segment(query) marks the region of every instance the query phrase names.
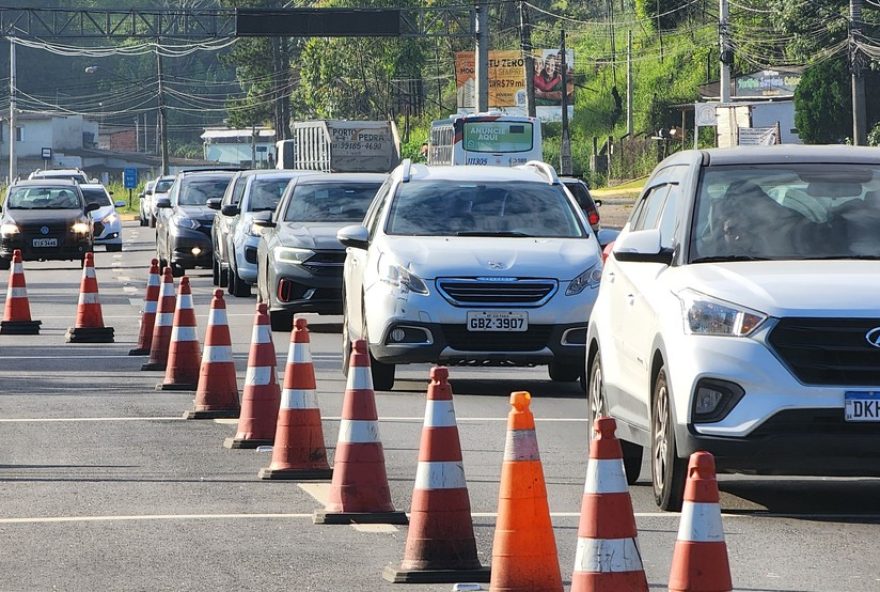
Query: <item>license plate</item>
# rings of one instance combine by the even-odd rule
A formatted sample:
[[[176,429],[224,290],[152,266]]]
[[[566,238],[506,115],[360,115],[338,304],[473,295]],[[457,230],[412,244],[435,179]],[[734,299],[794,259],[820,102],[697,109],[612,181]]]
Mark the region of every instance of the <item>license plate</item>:
[[[58,242],[57,238],[42,238],[40,239],[33,239],[32,243],[33,247],[37,248],[46,247],[58,247]]]
[[[469,311],[467,314],[467,329],[470,331],[493,331],[522,332],[528,330],[528,312],[498,311]]]
[[[849,422],[880,422],[880,392],[874,391],[849,391],[845,393],[845,420]]]

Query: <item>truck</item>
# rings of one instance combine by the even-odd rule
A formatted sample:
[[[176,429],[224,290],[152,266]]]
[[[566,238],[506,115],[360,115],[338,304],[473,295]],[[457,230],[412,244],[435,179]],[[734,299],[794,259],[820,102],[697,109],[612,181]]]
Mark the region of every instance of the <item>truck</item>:
[[[400,162],[400,141],[396,125],[391,121],[316,120],[293,123],[293,139],[276,142],[276,169],[312,170],[326,172],[391,172]]]

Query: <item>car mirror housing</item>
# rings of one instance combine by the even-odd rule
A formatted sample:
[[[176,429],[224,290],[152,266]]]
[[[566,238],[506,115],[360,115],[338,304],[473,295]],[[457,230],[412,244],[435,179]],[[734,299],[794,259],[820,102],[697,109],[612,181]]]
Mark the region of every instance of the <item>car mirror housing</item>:
[[[118,201],[114,202],[114,206],[118,208],[127,206],[126,205],[126,202],[122,200],[116,200]]]
[[[209,209],[216,210],[221,210],[221,199],[217,198],[212,198],[207,200],[206,205]]]
[[[601,248],[605,249],[604,248],[615,241],[620,233],[620,231],[615,229],[611,229],[601,228],[596,234],[597,239]]]
[[[100,204],[96,203],[87,203],[84,208],[84,212],[87,213],[100,209]]]
[[[369,244],[369,231],[363,225],[351,225],[341,228],[337,233],[337,239],[345,246],[360,249],[367,249]]]
[[[223,216],[233,216],[238,215],[240,211],[238,206],[234,204],[228,204],[224,206],[220,210]]]
[[[256,226],[262,228],[272,228],[276,226],[276,224],[272,219],[272,212],[265,211],[267,212],[259,212],[253,215],[252,222]]]
[[[171,208],[172,206],[170,198],[160,198],[156,200],[155,207],[158,208]]]
[[[661,263],[668,265],[672,262],[672,250],[662,248],[660,232],[657,228],[631,232],[619,238],[614,242],[613,255],[618,261],[627,262]]]

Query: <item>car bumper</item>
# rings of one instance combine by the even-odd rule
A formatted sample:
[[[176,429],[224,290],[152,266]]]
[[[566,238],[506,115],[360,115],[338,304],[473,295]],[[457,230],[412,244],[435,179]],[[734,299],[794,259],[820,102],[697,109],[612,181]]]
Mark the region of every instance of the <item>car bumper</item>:
[[[122,244],[122,226],[120,221],[115,222],[117,223],[107,225],[103,225],[100,234],[95,236],[95,243],[100,245],[113,244]]]
[[[23,260],[74,260],[81,259],[85,253],[93,250],[93,244],[90,240],[71,237],[59,238],[58,247],[33,247],[33,239],[44,237],[26,235],[13,238],[3,238],[0,242],[0,258],[12,259],[14,249],[21,249]]]
[[[272,309],[295,312],[309,312],[321,314],[342,314],[342,267],[332,267],[321,271],[319,275],[313,274],[301,265],[293,265],[275,261],[273,265],[273,273],[274,281],[269,288],[272,292]]]
[[[234,243],[234,250],[236,272],[240,279],[252,285],[256,283],[258,271],[257,258],[257,250],[260,238],[247,235],[244,241]]]
[[[177,229],[176,233],[169,235],[171,258],[171,263],[182,268],[193,268],[198,267],[211,268],[213,260],[212,247],[210,236],[198,231]]]

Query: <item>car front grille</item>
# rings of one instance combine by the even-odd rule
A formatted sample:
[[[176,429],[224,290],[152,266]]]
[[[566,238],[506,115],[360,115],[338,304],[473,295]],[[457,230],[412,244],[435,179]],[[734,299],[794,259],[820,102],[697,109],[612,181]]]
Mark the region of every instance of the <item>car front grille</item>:
[[[34,237],[45,236],[55,236],[67,234],[68,227],[73,224],[61,223],[46,223],[34,222],[32,223],[19,223],[20,230],[22,234],[34,235]],[[40,230],[45,226],[49,231],[44,235]]]
[[[494,332],[470,331],[463,325],[445,324],[441,326],[448,346],[454,349],[462,351],[496,352],[513,352],[536,351],[547,347],[553,326],[549,325],[530,325],[528,330],[520,332]]]
[[[540,306],[552,297],[558,288],[558,281],[550,279],[495,278],[438,278],[437,283],[440,292],[453,306],[470,306],[474,305],[489,306]]]
[[[783,318],[770,332],[768,342],[778,356],[801,382],[811,385],[834,385],[851,386],[880,385],[880,347],[873,347],[868,340],[868,333],[880,326],[880,318],[864,319],[830,318]]]
[[[94,222],[93,225],[93,232],[95,237],[97,237],[101,235],[104,231],[104,227],[103,223],[99,222]]]
[[[314,275],[335,277],[336,276],[341,278],[343,274],[343,268],[346,255],[344,251],[318,251],[301,266]]]

